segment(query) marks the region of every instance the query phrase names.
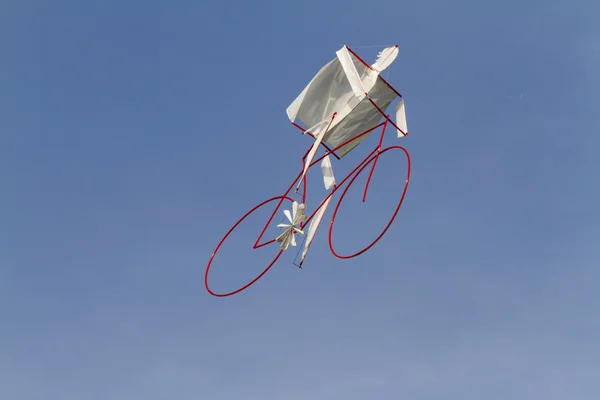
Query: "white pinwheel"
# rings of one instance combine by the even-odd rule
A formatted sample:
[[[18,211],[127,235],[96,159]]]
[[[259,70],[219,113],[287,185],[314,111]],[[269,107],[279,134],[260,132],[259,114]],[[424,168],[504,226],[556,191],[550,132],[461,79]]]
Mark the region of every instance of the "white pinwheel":
[[[292,205],[292,212],[286,209],[283,212],[291,224],[278,224],[277,226],[285,231],[276,238],[276,242],[281,242],[280,249],[285,250],[290,246],[296,246],[295,233],[304,235],[303,231],[296,226],[308,218],[304,214],[305,208],[305,204],[298,204],[295,200]]]

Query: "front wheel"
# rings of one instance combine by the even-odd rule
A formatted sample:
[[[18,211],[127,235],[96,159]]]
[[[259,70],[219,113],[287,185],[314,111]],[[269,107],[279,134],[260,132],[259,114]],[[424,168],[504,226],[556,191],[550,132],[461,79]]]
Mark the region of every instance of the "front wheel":
[[[331,252],[337,257],[343,259],[347,259],[355,257],[367,251],[381,239],[391,225],[397,215],[402,204],[407,190],[410,177],[410,157],[406,149],[400,146],[390,146],[381,151],[377,154],[373,155],[369,161],[363,165],[353,177],[348,184],[340,197],[333,213],[329,228],[328,239]],[[368,166],[369,168],[366,172],[371,171],[373,164],[387,152],[394,149],[397,149],[402,151],[406,157],[407,163],[407,168],[406,177],[401,195],[392,216],[381,232],[372,242],[361,249],[349,255],[341,255],[335,251],[332,241],[332,233],[336,217],[340,206],[352,184],[355,182],[359,175],[363,173]]]

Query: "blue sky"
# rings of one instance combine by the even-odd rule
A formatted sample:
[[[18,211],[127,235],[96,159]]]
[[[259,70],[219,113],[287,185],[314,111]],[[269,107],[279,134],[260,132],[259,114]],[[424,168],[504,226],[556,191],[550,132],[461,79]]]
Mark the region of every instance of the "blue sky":
[[[400,1],[208,2],[198,1],[144,2],[8,1],[0,5],[0,338],[0,398],[14,400],[61,399],[415,399],[597,399],[600,395],[600,321],[598,317],[600,265],[600,180],[597,94],[600,88],[600,5],[594,1]],[[388,74],[391,82],[405,95],[410,137],[401,141],[413,158],[413,173],[405,204],[390,231],[371,251],[351,261],[339,261],[328,252],[325,228],[319,231],[303,271],[284,259],[252,289],[227,299],[214,299],[203,290],[204,267],[218,240],[239,216],[263,199],[279,194],[299,168],[299,159],[310,142],[289,125],[284,110],[314,74],[345,43],[372,58],[371,45],[399,44],[400,55]],[[260,269],[251,253],[229,251],[215,268],[215,284],[225,287]],[[350,242],[385,212],[352,205],[340,222],[339,245]],[[391,160],[377,171],[389,182],[400,179]],[[350,156],[333,166],[343,169],[353,162]]]

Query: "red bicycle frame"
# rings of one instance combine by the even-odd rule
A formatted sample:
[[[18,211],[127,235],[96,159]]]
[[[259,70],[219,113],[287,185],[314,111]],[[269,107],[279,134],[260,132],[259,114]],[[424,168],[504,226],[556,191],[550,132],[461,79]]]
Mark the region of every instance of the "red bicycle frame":
[[[275,208],[253,245],[253,250],[276,242],[276,239],[261,241],[273,219],[284,201],[295,202],[289,195],[296,184],[295,193],[302,198],[301,202],[306,205],[307,195],[307,174],[310,169],[330,155],[338,159],[342,158],[335,152],[356,140],[364,139],[376,129],[382,128],[377,144],[359,164],[338,183],[334,183],[330,191],[314,211],[298,226],[302,229],[320,212],[322,207],[327,206],[331,198],[341,187],[345,185],[338,202],[334,209],[328,233],[329,247],[334,256],[343,259],[353,258],[363,253],[372,247],[386,232],[394,220],[404,200],[410,177],[410,157],[408,153],[403,147],[394,145],[382,149],[383,138],[389,123],[401,134],[408,137],[408,133],[398,127],[366,92],[363,101],[369,101],[382,117],[383,121],[332,149],[322,140],[329,131],[337,114],[331,115],[327,128],[322,132],[322,137],[315,138],[314,134],[298,124],[292,121],[294,126],[317,141],[326,149],[325,154],[313,161],[316,156],[316,143],[313,143],[302,157],[302,169],[287,189],[283,195],[272,197],[260,203],[249,211],[234,224],[220,241],[210,257],[204,276],[204,284],[209,293],[218,297],[230,296],[248,288],[263,276],[274,264],[285,250],[278,248],[274,258],[263,271],[248,283],[236,290],[225,293],[216,293],[209,288],[208,279],[209,271],[215,256],[223,243],[237,226],[252,213],[266,204],[278,200]],[[376,239],[367,246],[353,254],[338,254],[334,249],[332,243],[332,232],[339,207],[347,193],[356,180],[371,163],[370,170],[367,178],[361,200],[365,203],[371,179],[379,158],[384,153],[393,149],[401,149],[407,157],[408,167],[404,188],[392,217]],[[399,97],[403,96],[379,75],[378,79]],[[372,70],[374,69],[364,62],[355,52],[348,48],[353,55],[368,68]],[[299,186],[304,186],[301,194]],[[302,266],[302,260],[298,266]]]

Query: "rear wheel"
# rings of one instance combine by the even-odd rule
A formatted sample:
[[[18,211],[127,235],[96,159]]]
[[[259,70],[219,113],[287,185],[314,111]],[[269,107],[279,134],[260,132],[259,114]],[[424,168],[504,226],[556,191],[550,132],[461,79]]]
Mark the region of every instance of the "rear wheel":
[[[221,240],[215,249],[209,260],[208,264],[205,271],[204,282],[207,290],[212,296],[223,297],[230,296],[240,292],[246,289],[255,283],[267,273],[269,269],[273,266],[280,256],[283,251],[277,242],[272,242],[264,246],[269,248],[274,253],[273,257],[264,270],[246,284],[237,289],[223,293],[218,293],[212,290],[209,285],[208,280],[209,273],[216,254],[233,231],[248,217],[255,212],[267,205],[271,204],[275,206],[279,209],[286,201],[293,202],[292,199],[286,196],[277,196],[264,201],[253,208],[238,220],[229,230]],[[256,229],[251,229],[248,235],[247,242],[249,247],[253,247],[265,224],[259,224]],[[275,218],[272,218],[270,224],[274,223]]]

